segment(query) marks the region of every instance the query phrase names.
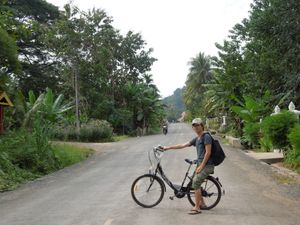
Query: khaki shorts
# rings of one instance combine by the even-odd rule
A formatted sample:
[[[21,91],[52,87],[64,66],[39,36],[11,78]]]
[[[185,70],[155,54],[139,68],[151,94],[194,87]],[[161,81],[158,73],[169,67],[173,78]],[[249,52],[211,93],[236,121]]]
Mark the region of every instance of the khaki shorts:
[[[214,173],[214,165],[206,165],[202,171],[201,169],[201,172],[197,174],[195,174],[194,178],[193,176],[192,184],[192,188],[195,190],[200,189],[203,182],[209,175]]]

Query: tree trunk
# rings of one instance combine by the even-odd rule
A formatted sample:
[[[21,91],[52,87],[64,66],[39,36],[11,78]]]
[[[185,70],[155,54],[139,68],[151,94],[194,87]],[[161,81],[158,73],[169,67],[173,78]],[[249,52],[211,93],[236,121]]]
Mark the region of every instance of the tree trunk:
[[[76,68],[74,70],[74,79],[75,95],[75,110],[76,124],[76,128],[77,138],[78,138],[80,130],[80,120],[79,103],[79,96],[78,79],[78,74]]]

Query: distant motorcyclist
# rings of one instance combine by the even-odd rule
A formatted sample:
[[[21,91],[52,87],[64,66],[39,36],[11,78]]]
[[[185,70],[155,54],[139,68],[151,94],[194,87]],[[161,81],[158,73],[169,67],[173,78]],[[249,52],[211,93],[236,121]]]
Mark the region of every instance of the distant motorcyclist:
[[[166,135],[168,132],[168,121],[166,120],[164,120],[162,125],[163,133],[164,134]]]

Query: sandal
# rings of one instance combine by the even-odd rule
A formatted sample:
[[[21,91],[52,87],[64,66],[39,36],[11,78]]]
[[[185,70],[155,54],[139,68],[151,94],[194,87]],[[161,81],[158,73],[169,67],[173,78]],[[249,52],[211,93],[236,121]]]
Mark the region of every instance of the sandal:
[[[201,214],[202,213],[201,210],[197,210],[194,209],[190,210],[191,211],[187,214],[192,215]]]
[[[206,204],[202,204],[200,208],[200,209],[204,209],[208,207],[207,206]]]

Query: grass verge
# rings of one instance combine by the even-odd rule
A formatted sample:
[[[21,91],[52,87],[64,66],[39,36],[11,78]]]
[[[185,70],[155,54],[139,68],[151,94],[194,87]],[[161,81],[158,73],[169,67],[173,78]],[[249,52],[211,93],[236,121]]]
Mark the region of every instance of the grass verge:
[[[94,150],[81,147],[68,144],[53,144],[53,151],[60,164],[60,167],[63,168],[79,162],[86,159],[87,158],[91,155],[93,154]]]
[[[10,191],[15,189],[22,184],[35,179],[43,176],[48,173],[41,173],[34,170],[27,169],[21,168],[16,164],[15,164],[7,158],[6,161],[1,161],[6,163],[5,168],[7,169],[2,170],[0,164],[0,192]],[[58,170],[84,160],[90,156],[94,151],[90,149],[85,148],[71,145],[67,144],[53,144],[51,147],[56,159],[58,163],[56,170]],[[55,170],[50,171],[54,172]]]
[[[129,138],[129,136],[127,135],[116,135],[118,136],[113,136],[113,141],[116,142],[125,140]]]

